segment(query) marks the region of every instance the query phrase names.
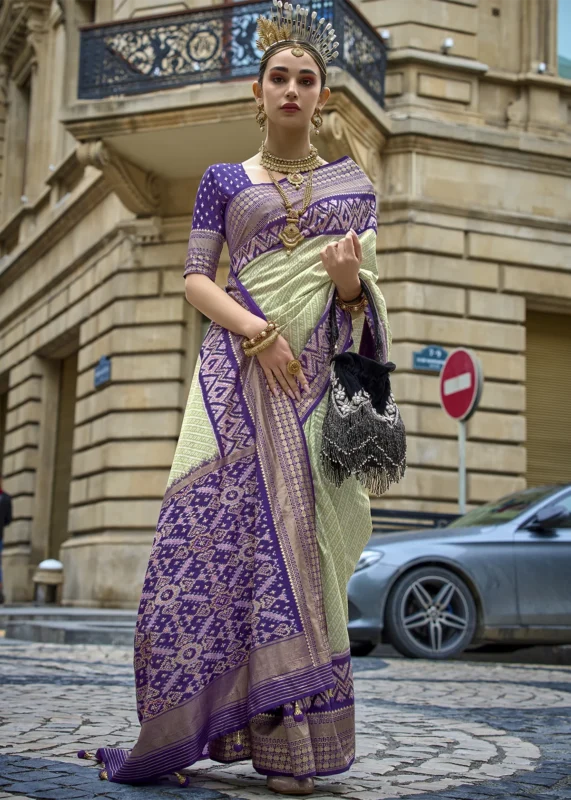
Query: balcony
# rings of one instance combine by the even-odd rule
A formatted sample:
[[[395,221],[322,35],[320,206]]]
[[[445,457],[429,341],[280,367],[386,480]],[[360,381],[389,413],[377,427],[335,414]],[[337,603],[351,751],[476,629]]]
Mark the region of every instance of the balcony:
[[[84,101],[167,90],[183,86],[218,81],[233,81],[256,76],[261,52],[256,47],[256,18],[268,12],[269,2],[263,2],[244,2],[153,17],[89,26],[81,31],[80,67],[78,97]],[[333,24],[339,44],[339,56],[335,64],[350,74],[380,106],[384,106],[384,81],[386,66],[386,49],[383,41],[372,27],[347,0],[317,0],[310,8]]]
[[[255,45],[257,16],[268,12],[269,2],[255,1],[88,26],[82,29],[78,81],[78,98],[62,113],[62,122],[80,144],[77,152],[79,161],[102,169],[126,206],[139,215],[186,213],[187,209],[173,201],[174,196],[188,197],[187,179],[199,177],[209,164],[221,161],[236,162],[249,158],[259,147],[260,133],[254,120],[255,106],[250,82],[257,75],[260,53]],[[320,154],[328,161],[349,154],[375,179],[380,175],[380,152],[393,123],[383,109],[386,56],[384,41],[348,0],[318,0],[311,6],[319,15],[331,21],[337,33],[339,56],[328,72],[328,84],[332,93],[324,111],[324,122],[318,142]]]

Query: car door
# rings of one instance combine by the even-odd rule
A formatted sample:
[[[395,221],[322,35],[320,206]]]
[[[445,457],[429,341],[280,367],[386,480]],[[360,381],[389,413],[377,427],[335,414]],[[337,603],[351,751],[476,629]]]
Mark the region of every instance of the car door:
[[[561,496],[554,496],[544,507],[553,505],[562,506],[569,512],[566,517],[562,518],[557,528],[540,531],[521,527],[515,534],[515,542],[517,589],[521,625],[532,626],[571,626],[571,492]]]

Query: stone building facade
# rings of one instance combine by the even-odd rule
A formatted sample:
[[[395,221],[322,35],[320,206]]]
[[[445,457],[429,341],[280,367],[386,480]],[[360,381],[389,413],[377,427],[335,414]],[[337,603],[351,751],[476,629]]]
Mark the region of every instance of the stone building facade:
[[[14,498],[14,523],[6,530],[4,553],[5,589],[9,602],[31,599],[33,570],[44,557],[61,557],[65,566],[64,603],[80,605],[131,606],[136,603],[205,322],[184,300],[182,272],[195,192],[202,172],[212,162],[245,160],[259,145],[249,78],[173,84],[129,94],[109,90],[108,96],[78,99],[80,79],[94,67],[80,51],[80,26],[110,33],[120,51],[122,23],[173,22],[194,3],[151,0],[3,0],[0,10],[0,451],[4,487]],[[407,478],[378,504],[399,508],[455,511],[457,491],[456,427],[439,409],[437,373],[413,370],[413,353],[428,345],[470,347],[480,355],[486,379],[481,408],[467,427],[468,503],[479,504],[532,483],[571,480],[571,183],[571,80],[558,74],[557,28],[561,13],[557,0],[362,0],[357,9],[389,44],[384,107],[349,69],[331,69],[331,94],[319,146],[324,158],[350,154],[370,175],[379,195],[378,267],[390,312],[398,373],[393,384],[410,434]],[[111,379],[96,389],[93,374],[102,357],[110,358]],[[228,262],[223,257],[217,278],[223,286]]]

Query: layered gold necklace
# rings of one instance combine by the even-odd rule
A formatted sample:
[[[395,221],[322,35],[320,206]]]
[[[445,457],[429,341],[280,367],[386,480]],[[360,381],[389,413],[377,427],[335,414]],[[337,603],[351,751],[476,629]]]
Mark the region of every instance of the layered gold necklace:
[[[286,175],[288,181],[295,189],[299,189],[304,181],[304,177],[303,173],[313,171],[320,163],[318,152],[314,145],[310,145],[310,155],[302,159],[285,159],[275,156],[267,150],[263,142],[260,149],[261,155],[261,164],[269,171],[277,172]]]
[[[313,171],[319,164],[319,158],[317,150],[312,144],[310,148],[310,155],[304,159],[293,160],[281,159],[268,152],[262,143],[261,151],[262,155],[261,164],[265,167],[283,202],[286,212],[286,227],[278,236],[289,256],[292,252],[304,239],[299,227],[300,217],[305,213],[311,202],[312,197]],[[299,189],[305,180],[303,172],[310,173],[305,187],[303,202],[301,209],[294,209],[290,200],[282,187],[271,172],[274,171],[287,175],[287,179],[294,188]]]

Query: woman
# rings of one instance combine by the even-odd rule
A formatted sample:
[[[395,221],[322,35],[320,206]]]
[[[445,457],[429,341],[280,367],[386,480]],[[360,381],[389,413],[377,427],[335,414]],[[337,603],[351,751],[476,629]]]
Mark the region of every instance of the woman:
[[[260,45],[264,52],[254,89],[259,124],[268,126],[262,152],[242,164],[216,164],[205,172],[197,194],[185,273],[187,300],[213,321],[202,347],[161,512],[142,595],[135,642],[135,670],[141,734],[132,752],[103,748],[96,753],[108,780],[134,783],[147,781],[209,757],[224,763],[251,758],[256,770],[267,777],[269,789],[286,794],[310,794],[314,777],[348,770],[354,758],[354,706],[348,635],[346,585],[371,531],[368,494],[353,477],[337,487],[324,478],[319,455],[329,380],[331,333],[328,314],[336,287],[339,349],[371,348],[373,322],[363,297],[360,280],[367,282],[383,320],[385,361],[388,337],[383,299],[376,285],[376,212],[373,185],[349,157],[325,164],[310,147],[310,128],[321,124],[320,113],[330,94],[325,85],[326,63],[335,56],[334,34],[305,11],[278,4],[272,20],[259,20]],[[223,240],[227,241],[232,262],[226,292],[213,283]]]

